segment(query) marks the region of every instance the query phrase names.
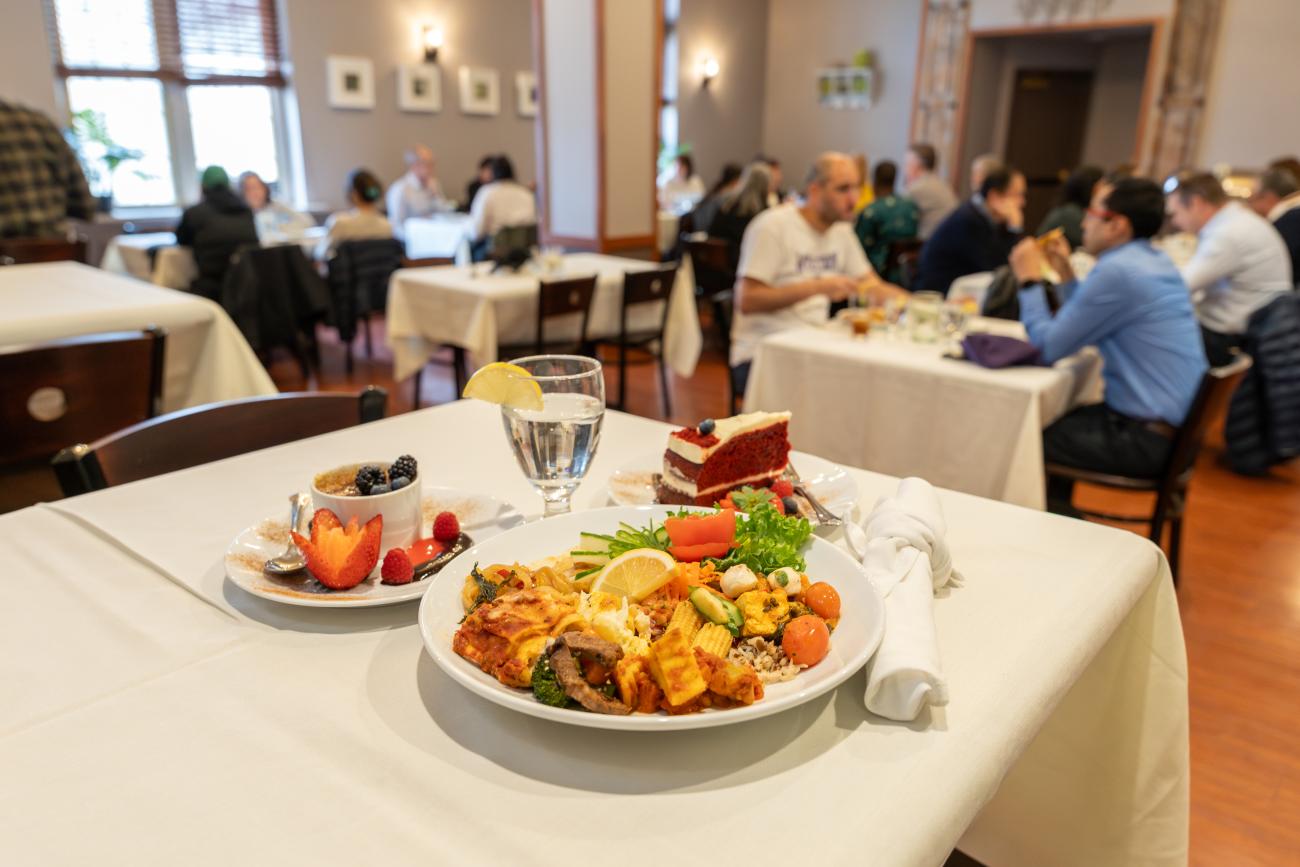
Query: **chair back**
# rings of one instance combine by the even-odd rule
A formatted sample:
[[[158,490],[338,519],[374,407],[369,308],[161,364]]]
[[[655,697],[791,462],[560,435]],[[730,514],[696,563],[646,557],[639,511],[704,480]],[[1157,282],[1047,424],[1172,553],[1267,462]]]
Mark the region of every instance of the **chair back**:
[[[330,300],[328,287],[297,244],[266,246],[249,245],[239,249],[223,283],[220,302],[255,351],[265,351],[278,346],[293,348],[304,342],[309,343],[314,340],[315,323],[328,315]]]
[[[403,243],[393,238],[347,241],[339,244],[336,253],[328,265],[329,281],[335,324],[342,339],[347,343],[356,335],[358,318],[375,311],[382,311],[386,308],[389,280],[393,272],[399,268],[405,252]]]
[[[629,308],[645,304],[661,304],[662,308],[659,322],[654,334],[658,339],[662,339],[666,326],[669,309],[669,300],[677,273],[677,266],[673,264],[645,271],[624,273],[622,304],[620,315],[620,339],[625,343],[631,334],[628,326]]]
[[[121,430],[91,443],[62,449],[52,463],[64,494],[70,496],[154,476],[380,419],[385,413],[387,392],[372,385],[359,393],[290,393],[228,401],[175,412]]]
[[[97,438],[119,428],[154,417],[161,410],[165,333],[153,326],[146,330],[96,334],[0,350],[0,464],[11,465],[38,458],[45,460],[70,443]]]
[[[593,275],[563,280],[545,281],[540,282],[535,348],[538,355],[546,351],[545,326],[547,320],[580,314],[580,331],[574,348],[584,346],[587,342],[589,314],[597,283],[597,277]]]
[[[919,237],[890,242],[885,265],[884,274],[894,273],[896,268],[900,275],[901,287],[911,289],[917,273],[920,259],[921,250],[924,242]]]
[[[533,249],[539,244],[538,224],[526,224],[515,226],[507,226],[497,229],[492,236],[488,250],[488,257],[500,266],[518,268],[530,258]]]
[[[735,276],[731,264],[728,244],[724,240],[710,238],[702,239],[691,239],[683,236],[682,242],[687,253],[690,257],[696,285],[696,293],[698,297],[711,297],[720,292],[732,291],[735,281]]]
[[[1199,452],[1206,432],[1213,420],[1225,412],[1232,395],[1253,364],[1252,357],[1241,354],[1228,365],[1208,370],[1203,378],[1186,417],[1174,440],[1162,487],[1173,485],[1184,478],[1191,468]]]
[[[87,242],[83,237],[75,240],[36,238],[9,238],[0,240],[0,264],[26,264],[59,261],[74,261],[87,263]]]

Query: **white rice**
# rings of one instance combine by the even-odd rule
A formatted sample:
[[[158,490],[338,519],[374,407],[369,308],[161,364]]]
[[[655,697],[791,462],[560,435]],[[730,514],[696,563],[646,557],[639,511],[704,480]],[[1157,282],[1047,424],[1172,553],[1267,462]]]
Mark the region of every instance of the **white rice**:
[[[763,637],[752,637],[737,644],[729,653],[728,659],[739,664],[749,664],[755,669],[762,683],[766,684],[789,681],[798,675],[800,667],[789,660],[783,650],[775,643]]]

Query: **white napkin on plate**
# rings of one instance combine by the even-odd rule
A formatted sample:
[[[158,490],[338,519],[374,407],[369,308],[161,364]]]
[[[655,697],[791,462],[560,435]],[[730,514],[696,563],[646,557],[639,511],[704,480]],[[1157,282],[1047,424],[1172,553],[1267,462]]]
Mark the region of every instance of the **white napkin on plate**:
[[[934,591],[961,579],[953,567],[945,539],[946,525],[935,490],[928,482],[918,478],[903,479],[895,496],[879,501],[866,522],[867,543],[862,563],[870,581],[885,601],[885,631],[882,642],[867,670],[868,678],[865,700],[869,712],[899,721],[915,720],[925,705],[945,706],[948,697],[937,648],[933,610]]]

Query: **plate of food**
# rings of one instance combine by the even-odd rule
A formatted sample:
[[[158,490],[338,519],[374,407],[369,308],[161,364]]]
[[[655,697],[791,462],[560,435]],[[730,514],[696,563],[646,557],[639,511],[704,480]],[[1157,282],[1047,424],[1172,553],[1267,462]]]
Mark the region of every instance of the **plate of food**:
[[[884,630],[883,605],[858,563],[838,547],[813,535],[809,521],[763,503],[748,514],[695,507],[641,506],[604,508],[531,522],[474,545],[450,562],[420,603],[419,624],[427,653],[453,680],[484,699],[525,714],[579,726],[648,731],[711,727],[757,718],[792,708],[833,689],[861,668],[876,650]]]
[[[290,605],[337,608],[382,606],[419,599],[432,583],[428,579],[465,549],[524,521],[514,506],[489,496],[431,484],[420,476],[417,461],[407,454],[391,462],[377,461],[346,464],[319,473],[313,478],[310,492],[296,495],[300,502],[296,528],[284,517],[269,517],[239,532],[226,551],[225,566],[228,580],[252,595]],[[280,575],[267,570],[267,561],[282,556],[293,559],[296,552],[301,568]]]
[[[788,436],[789,412],[755,412],[718,420],[706,419],[694,427],[682,428],[669,435],[665,451],[637,457],[614,471],[608,484],[610,501],[623,506],[660,504],[712,506],[728,498],[744,512],[743,503],[734,503],[735,494],[748,499],[769,497],[810,518],[813,513],[801,496],[795,495],[788,475],[791,467],[797,467],[802,485],[834,514],[842,516],[851,511],[860,497],[857,483],[843,467],[812,455],[791,451]]]

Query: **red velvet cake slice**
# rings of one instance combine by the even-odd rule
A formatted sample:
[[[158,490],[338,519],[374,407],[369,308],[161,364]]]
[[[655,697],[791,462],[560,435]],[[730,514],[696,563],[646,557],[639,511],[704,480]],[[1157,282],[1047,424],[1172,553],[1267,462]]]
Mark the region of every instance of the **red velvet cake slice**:
[[[671,434],[664,456],[664,466],[658,490],[659,502],[667,504],[690,504],[711,506],[734,489],[745,486],[768,486],[786,470],[789,455],[788,426],[791,413],[755,412],[704,423],[698,428],[684,428]]]

